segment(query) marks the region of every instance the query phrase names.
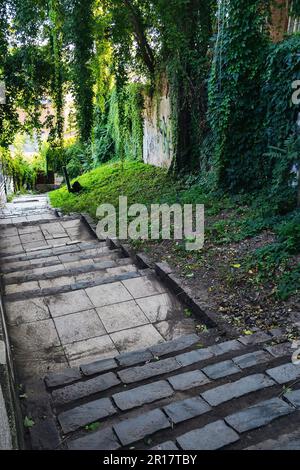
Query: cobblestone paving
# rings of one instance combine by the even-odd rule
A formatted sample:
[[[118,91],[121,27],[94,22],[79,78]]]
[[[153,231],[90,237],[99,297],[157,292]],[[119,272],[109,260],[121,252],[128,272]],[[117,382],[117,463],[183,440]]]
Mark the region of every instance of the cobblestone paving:
[[[77,450],[87,449],[92,450],[140,449],[169,450],[268,449],[300,449],[299,429],[300,419],[300,367],[291,364],[292,343],[285,343],[280,352],[272,353],[276,343],[282,345],[280,337],[266,335],[262,343],[260,334],[253,336],[250,346],[243,337],[235,341],[229,341],[204,348],[199,345],[199,337],[194,333],[160,345],[158,358],[155,346],[139,351],[118,355],[113,359],[98,361],[78,368],[68,369],[58,374],[48,374],[45,378],[46,395],[54,412],[55,431],[51,438],[61,448]],[[51,440],[44,443],[45,448],[51,445]]]

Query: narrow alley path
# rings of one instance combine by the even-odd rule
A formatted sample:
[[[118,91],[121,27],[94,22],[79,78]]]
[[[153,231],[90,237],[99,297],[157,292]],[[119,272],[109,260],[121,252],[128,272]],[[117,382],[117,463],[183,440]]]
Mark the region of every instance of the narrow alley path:
[[[96,239],[78,215],[60,217],[49,207],[47,196],[27,196],[16,199],[0,211],[0,265],[3,303],[24,417],[30,422],[27,447],[37,449],[85,449],[152,448],[168,450],[181,449],[258,448],[299,446],[300,367],[291,363],[291,343],[282,341],[280,332],[256,334],[214,344],[205,348],[196,332],[194,319],[185,317],[185,308],[151,270],[140,270],[130,258],[124,258],[119,250],[110,250],[106,244]],[[296,384],[289,393],[288,384]]]

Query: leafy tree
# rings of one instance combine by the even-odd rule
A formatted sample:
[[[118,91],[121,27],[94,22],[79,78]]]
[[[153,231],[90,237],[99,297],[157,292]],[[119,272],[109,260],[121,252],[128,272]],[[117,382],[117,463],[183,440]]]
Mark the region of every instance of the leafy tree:
[[[94,0],[63,0],[65,11],[65,25],[64,23],[66,41],[69,47],[69,54],[70,76],[76,105],[77,115],[77,122],[79,130],[80,139],[83,144],[89,142],[91,138],[93,119],[93,91],[94,81],[92,71],[94,15],[93,14]]]

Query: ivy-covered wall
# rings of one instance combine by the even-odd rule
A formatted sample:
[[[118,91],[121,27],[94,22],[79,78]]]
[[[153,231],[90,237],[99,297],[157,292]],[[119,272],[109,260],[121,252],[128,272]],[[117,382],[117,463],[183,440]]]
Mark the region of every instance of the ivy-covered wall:
[[[300,106],[292,102],[292,96],[293,92],[292,83],[300,78],[300,57],[299,53],[300,43],[300,34],[295,34],[276,44],[270,44],[267,51],[263,73],[261,79],[261,90],[260,99],[264,106],[262,110],[263,115],[264,146],[275,146],[282,147],[287,137],[296,131],[296,122]]]
[[[170,168],[174,158],[174,144],[172,122],[172,110],[169,84],[166,77],[162,76],[157,82],[157,89],[155,93],[148,89],[144,89],[144,107],[143,114],[144,120],[143,133],[143,159],[145,163],[151,164],[156,166]]]
[[[217,186],[236,191],[242,189],[250,189],[257,184],[257,175],[261,173],[261,161],[257,157],[261,138],[259,136],[262,124],[260,93],[262,81],[262,74],[265,64],[268,39],[265,29],[265,14],[261,0],[230,0],[229,2],[222,0],[219,7],[219,15],[218,35],[215,45],[214,55],[209,84],[209,108],[208,112],[212,138],[212,164]]]
[[[115,156],[132,160],[143,161],[143,108],[144,104],[143,95],[143,88],[141,84],[135,83],[129,83],[122,89],[119,92],[116,87],[113,89],[109,101],[107,124],[107,131],[113,143],[115,151]]]
[[[151,87],[137,83],[128,83],[120,91],[114,86],[109,99],[109,105],[107,111],[107,137],[111,140],[115,156],[121,158],[140,161],[157,166],[169,168],[172,164],[175,155],[174,150],[174,142],[172,128],[172,107],[170,93],[170,87],[166,76],[163,75],[156,80],[155,87]]]

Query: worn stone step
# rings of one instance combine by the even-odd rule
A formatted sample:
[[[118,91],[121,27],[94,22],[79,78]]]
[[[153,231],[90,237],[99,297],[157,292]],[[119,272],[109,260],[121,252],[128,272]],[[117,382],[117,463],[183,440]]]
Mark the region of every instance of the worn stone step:
[[[6,228],[18,227],[20,226],[44,223],[50,223],[57,220],[57,215],[51,212],[47,213],[46,211],[42,213],[33,213],[30,215],[7,216],[0,219],[0,225]]]
[[[42,287],[46,281],[33,281],[21,284],[14,284],[6,286],[5,291],[5,301],[12,301],[35,298],[44,296],[55,295],[89,288],[93,288],[101,285],[108,284],[140,278],[143,276],[147,276],[148,271],[139,270],[132,272],[126,272],[119,274],[112,275],[109,272],[93,279],[81,280],[77,282],[72,276],[68,277],[58,278],[57,285],[55,286],[56,279],[52,280],[52,285],[49,284],[49,287]]]
[[[25,271],[8,273],[3,276],[4,285],[18,284],[33,281],[40,281],[41,287],[48,287],[42,284],[46,284],[48,280],[52,280],[67,276],[73,276],[76,282],[89,279],[93,279],[103,271],[113,274],[115,269],[116,272],[127,272],[136,270],[135,266],[131,264],[131,260],[129,258],[123,259],[119,259],[120,253],[116,250],[98,258],[75,261],[64,263],[57,257],[57,263],[46,267],[32,268]]]
[[[280,385],[270,377],[275,365],[282,363],[291,352],[291,346],[277,347],[275,355],[270,353],[274,347],[272,334],[265,334],[264,339],[268,341],[262,344],[260,335],[250,343],[242,337],[238,340],[228,341],[204,348],[197,348],[198,335],[190,335],[140,351],[135,351],[85,365],[78,369],[67,370],[57,374],[49,374],[45,380],[59,411],[58,420],[65,433],[74,433],[95,421],[105,426],[101,433],[87,433],[74,436],[68,447],[74,449],[108,449],[111,441],[113,448],[126,448],[132,445],[140,449],[146,449],[145,439],[156,443],[155,449],[164,448],[188,450],[220,449],[234,444],[242,439],[242,435],[290,414],[294,415],[299,407],[299,391],[288,392],[280,398]],[[102,390],[108,373],[122,383],[110,383]],[[232,404],[238,402],[236,413]],[[238,378],[234,378],[233,369]],[[123,412],[127,413],[124,421]],[[107,410],[113,409],[113,414]]]
[[[83,365],[77,369],[67,369],[59,373],[51,373],[46,376],[45,380],[47,387],[52,388],[66,385],[77,381],[84,378],[103,373],[107,371],[130,366],[144,362],[144,363],[155,359],[156,346],[149,349],[120,354],[116,358],[100,360],[98,361]],[[162,343],[161,346],[165,346],[164,351],[162,349],[160,354],[165,355],[176,352],[186,350],[198,343],[198,336],[195,334],[190,334],[168,342]]]
[[[86,255],[90,255],[93,250],[101,250],[102,253],[110,251],[105,242],[99,242],[95,240],[91,242],[80,242],[76,241],[65,244],[62,244],[56,247],[51,247],[45,246],[35,250],[25,253],[24,251],[21,253],[2,258],[0,261],[1,269],[5,269],[11,267],[10,264],[22,261],[27,261],[55,256],[61,256],[66,255],[66,258],[64,261],[71,261],[75,253],[78,254],[84,251]],[[69,259],[66,259],[68,254]]]
[[[166,364],[163,358],[188,349],[192,349],[191,351],[175,355],[172,359],[177,360],[175,370],[191,366],[196,369],[189,372],[173,372],[172,377],[168,379],[175,390],[182,391],[187,390],[196,384],[202,385],[208,383],[212,380],[220,379],[224,377],[233,380],[231,374],[212,374],[210,370],[219,370],[223,367],[226,372],[228,368],[227,363],[239,364],[239,373],[241,374],[254,367],[271,364],[273,360],[286,357],[292,353],[291,343],[284,343],[285,347],[281,349],[281,355],[277,354],[276,357],[269,354],[262,360],[263,349],[251,352],[247,352],[248,347],[240,342],[240,353],[245,352],[247,354],[237,355],[237,348],[235,342],[229,341],[218,344],[218,348],[211,346],[204,348],[194,349],[199,341],[199,337],[194,333],[168,342],[162,343],[144,350],[134,351],[118,355],[115,359],[105,359],[81,366],[80,370],[75,369],[71,375],[73,382],[82,378],[100,374],[110,370],[119,369],[119,377],[126,383],[137,383],[145,379],[152,379],[159,375],[168,374],[171,364],[169,360]],[[63,385],[69,383],[69,368],[59,374],[52,374],[46,379],[48,387]],[[222,357],[230,355],[232,359],[223,362]],[[268,335],[268,340],[272,342],[272,337]],[[266,344],[265,350],[271,348]],[[208,361],[212,365],[205,365]]]
[[[32,259],[21,261],[17,261],[0,266],[2,274],[21,275],[23,274],[36,268],[43,268],[49,266],[62,265],[67,269],[71,268],[75,266],[80,266],[80,262],[84,267],[88,262],[92,263],[104,261],[110,259],[123,259],[119,250],[110,250],[105,247],[96,248],[85,250],[78,250],[61,254],[54,255],[50,253],[44,253],[49,256],[37,257]]]
[[[64,220],[64,221],[73,220],[80,220],[80,216],[76,215],[77,216],[65,216],[62,218],[57,217],[56,212],[45,213],[37,211],[37,213],[26,216],[5,217],[0,219],[0,225],[5,226],[5,228],[23,227],[37,225],[41,225],[59,221]]]

